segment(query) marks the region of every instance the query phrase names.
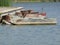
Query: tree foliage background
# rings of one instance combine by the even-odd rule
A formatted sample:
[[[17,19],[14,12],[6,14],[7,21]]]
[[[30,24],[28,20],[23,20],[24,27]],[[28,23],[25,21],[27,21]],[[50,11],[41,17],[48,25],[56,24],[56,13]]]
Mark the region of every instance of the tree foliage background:
[[[0,6],[10,6],[11,5],[11,1],[13,0],[0,0]]]

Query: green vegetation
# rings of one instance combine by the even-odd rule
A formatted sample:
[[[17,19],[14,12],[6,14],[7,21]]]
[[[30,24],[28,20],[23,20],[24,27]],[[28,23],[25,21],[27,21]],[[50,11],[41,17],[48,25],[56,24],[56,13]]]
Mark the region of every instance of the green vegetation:
[[[60,2],[60,0],[0,0],[0,6],[10,6],[12,3],[12,1],[17,2]]]
[[[13,0],[16,2],[60,2],[60,0]]]
[[[0,6],[10,6],[11,5],[11,1],[13,0],[0,0]]]

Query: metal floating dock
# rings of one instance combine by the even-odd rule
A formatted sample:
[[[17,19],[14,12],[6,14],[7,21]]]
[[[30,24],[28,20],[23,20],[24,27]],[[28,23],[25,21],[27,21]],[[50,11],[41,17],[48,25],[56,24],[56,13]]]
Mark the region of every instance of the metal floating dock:
[[[22,7],[0,7],[0,14],[3,13],[8,13],[12,11],[12,12],[15,11],[22,9],[24,8]]]
[[[0,7],[0,15],[1,17],[5,15],[8,15],[10,13],[15,12],[19,10],[19,12],[22,8],[23,10],[23,7]]]

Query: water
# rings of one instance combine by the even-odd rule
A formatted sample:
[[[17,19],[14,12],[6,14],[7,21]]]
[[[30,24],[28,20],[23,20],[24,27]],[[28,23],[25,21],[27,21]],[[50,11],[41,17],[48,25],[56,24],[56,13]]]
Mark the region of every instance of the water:
[[[0,45],[60,45],[60,3],[15,3],[17,4],[13,4],[12,6],[16,6],[14,7],[19,6],[25,7],[25,9],[33,9],[33,10],[41,12],[41,8],[44,8],[44,11],[47,12],[47,17],[56,18],[57,18],[57,22],[59,22],[55,25],[0,25]]]

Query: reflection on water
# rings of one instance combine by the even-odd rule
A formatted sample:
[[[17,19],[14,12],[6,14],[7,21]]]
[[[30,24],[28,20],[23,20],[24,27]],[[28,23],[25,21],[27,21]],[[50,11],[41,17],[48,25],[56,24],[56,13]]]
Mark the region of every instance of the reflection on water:
[[[44,7],[44,11],[48,12],[47,13],[47,17],[57,18],[57,23],[58,21],[57,25],[0,25],[0,45],[60,45],[60,22],[59,24],[60,20],[59,21],[60,17],[60,14],[59,16],[60,12],[60,5],[59,7],[60,3],[15,3],[17,4],[13,4],[13,6],[22,6],[26,8],[27,9],[34,9],[36,11],[40,11],[41,13],[41,8]]]

